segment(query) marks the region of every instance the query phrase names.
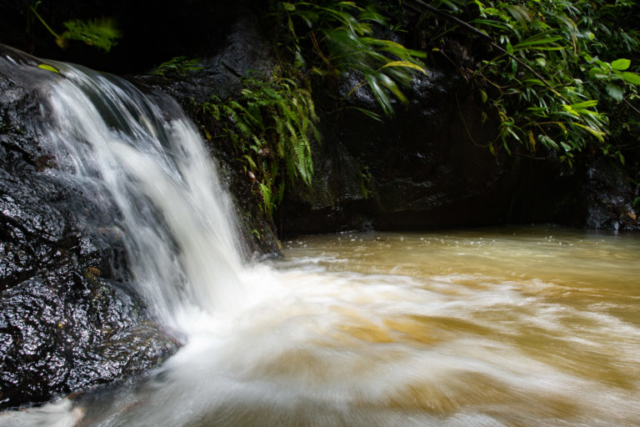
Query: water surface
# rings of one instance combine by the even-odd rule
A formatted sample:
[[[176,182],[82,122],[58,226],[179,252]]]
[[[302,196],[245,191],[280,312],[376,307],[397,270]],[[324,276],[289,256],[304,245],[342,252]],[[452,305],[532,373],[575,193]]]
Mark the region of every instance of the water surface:
[[[234,313],[195,315],[189,343],[148,380],[111,392],[90,394],[67,403],[66,416],[73,407],[84,426],[615,426],[640,425],[640,341],[639,238],[631,235],[592,234],[558,228],[527,227],[429,233],[379,233],[312,236],[284,242],[285,260],[246,268],[242,280],[251,285],[245,308]]]

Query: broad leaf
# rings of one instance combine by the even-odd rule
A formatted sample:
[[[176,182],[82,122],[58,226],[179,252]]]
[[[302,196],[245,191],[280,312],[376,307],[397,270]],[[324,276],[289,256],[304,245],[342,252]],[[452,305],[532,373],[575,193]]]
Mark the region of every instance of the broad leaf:
[[[606,86],[606,90],[609,96],[610,96],[617,101],[622,101],[624,98],[624,94],[622,90],[619,86],[613,84],[609,84]]]
[[[589,78],[593,80],[606,78],[606,76],[605,71],[600,68],[596,67],[593,67],[589,72]]]
[[[611,68],[615,70],[622,71],[626,70],[630,67],[631,61],[627,59],[620,59],[613,61],[611,64]]]
[[[41,64],[37,67],[51,72],[53,72],[59,74],[59,70],[52,66],[47,64]]]
[[[628,82],[636,85],[640,85],[640,75],[630,72],[622,72],[622,77]]]

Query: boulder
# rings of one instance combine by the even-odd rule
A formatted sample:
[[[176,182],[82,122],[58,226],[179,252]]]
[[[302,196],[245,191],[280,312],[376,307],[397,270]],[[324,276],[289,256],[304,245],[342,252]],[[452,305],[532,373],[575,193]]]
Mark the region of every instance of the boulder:
[[[513,179],[518,167],[503,155],[496,157],[486,147],[496,134],[494,122],[483,122],[483,108],[456,77],[435,68],[428,76],[417,78],[407,93],[411,102],[405,106],[398,103],[395,116],[379,123],[351,107],[364,108],[380,113],[371,94],[364,87],[357,90],[338,114],[321,114],[324,139],[314,147],[314,163],[316,171],[313,191],[291,192],[283,206],[284,228],[285,233],[322,232],[353,228],[398,229],[418,229],[464,225],[468,226],[503,223],[509,219],[509,198],[515,187]],[[348,76],[341,82],[344,93],[357,82]]]

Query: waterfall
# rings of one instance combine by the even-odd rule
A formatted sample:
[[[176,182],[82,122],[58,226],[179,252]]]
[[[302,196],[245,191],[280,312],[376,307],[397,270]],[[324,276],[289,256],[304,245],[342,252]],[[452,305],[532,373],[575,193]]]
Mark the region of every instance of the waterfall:
[[[94,194],[98,203],[115,205],[120,214],[117,220],[118,233],[124,240],[135,285],[161,321],[170,327],[180,330],[190,329],[188,317],[197,312],[210,313],[232,311],[242,303],[243,284],[239,277],[241,259],[231,200],[221,187],[215,167],[196,129],[175,102],[171,107],[170,117],[128,81],[79,67],[56,63],[64,78],[52,81],[47,113],[51,117],[43,130],[51,141],[58,168],[54,173],[75,181],[89,194]]]

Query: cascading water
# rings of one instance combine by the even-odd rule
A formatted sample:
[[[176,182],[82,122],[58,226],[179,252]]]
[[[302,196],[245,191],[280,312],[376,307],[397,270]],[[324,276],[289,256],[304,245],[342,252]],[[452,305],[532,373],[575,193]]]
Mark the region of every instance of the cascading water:
[[[55,147],[59,175],[78,182],[101,203],[116,205],[120,214],[116,221],[127,247],[136,285],[162,322],[185,338],[185,346],[147,379],[115,389],[99,390],[29,411],[1,414],[0,426],[329,426],[632,426],[640,424],[640,343],[638,239],[591,235],[544,229],[417,234],[374,234],[320,237],[287,243],[287,260],[265,265],[242,265],[230,205],[196,130],[177,109],[169,120],[135,88],[121,80],[56,63],[65,77],[50,85],[50,122],[45,129]]]
[[[52,85],[49,106],[51,119],[44,131],[53,143],[61,173],[69,176],[106,203],[114,203],[121,214],[118,223],[125,241],[137,287],[164,323],[183,332],[189,328],[187,316],[194,311],[217,312],[232,310],[245,300],[239,275],[241,268],[236,230],[229,200],[219,184],[215,169],[194,127],[177,106],[173,106],[171,121],[165,120],[163,112],[129,83],[97,73],[57,63],[65,78]]]

